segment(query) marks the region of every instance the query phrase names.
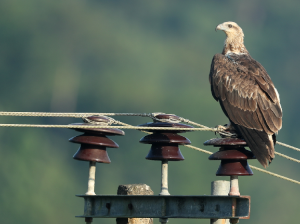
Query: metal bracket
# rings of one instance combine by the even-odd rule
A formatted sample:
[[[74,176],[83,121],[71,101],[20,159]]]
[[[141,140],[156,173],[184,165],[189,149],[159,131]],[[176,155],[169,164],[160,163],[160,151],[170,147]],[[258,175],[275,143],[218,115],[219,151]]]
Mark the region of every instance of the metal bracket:
[[[76,195],[79,197],[83,197],[85,201],[84,215],[76,217],[105,218],[189,218],[212,219],[227,219],[234,218],[249,219],[250,215],[250,196],[181,196],[167,195],[163,196],[155,195]]]

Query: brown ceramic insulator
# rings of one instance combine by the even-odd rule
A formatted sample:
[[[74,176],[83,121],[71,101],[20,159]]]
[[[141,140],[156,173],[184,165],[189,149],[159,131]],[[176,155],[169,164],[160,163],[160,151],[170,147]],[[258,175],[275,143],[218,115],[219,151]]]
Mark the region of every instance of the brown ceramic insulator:
[[[120,146],[112,140],[104,136],[94,136],[86,134],[84,134],[82,135],[76,136],[70,139],[69,140],[69,141],[74,143],[85,144],[96,145],[108,147],[113,148],[117,148]]]
[[[184,158],[178,146],[178,144],[156,144],[152,144],[151,148],[147,156],[146,155],[146,159],[151,160],[160,160],[179,161],[184,160]]]
[[[94,145],[81,144],[80,148],[78,150],[74,155],[73,158],[77,160],[86,161],[90,161],[102,163],[111,163],[111,161],[107,153],[106,148],[107,147]]]
[[[154,116],[158,119],[170,119],[174,121],[179,121],[180,119],[181,118],[173,114],[159,114]]]
[[[70,125],[83,126],[91,126],[91,128],[71,128],[73,129],[80,132],[90,133],[100,135],[107,135],[111,136],[116,135],[125,135],[124,131],[120,130],[121,129],[109,128],[93,128],[93,126],[100,126],[96,124],[82,123],[74,123]]]
[[[126,134],[121,130],[120,129],[108,128],[93,128],[93,126],[99,126],[100,124],[105,125],[105,124],[109,124],[110,120],[107,117],[103,116],[94,115],[94,116],[85,117],[90,121],[94,122],[96,123],[75,123],[70,125],[85,126],[91,126],[91,128],[72,128],[75,130],[82,132],[86,132],[103,135],[103,134],[108,135],[122,135]]]
[[[103,163],[109,163],[111,162],[106,151],[106,147],[114,148],[118,148],[119,147],[117,143],[116,143],[110,139],[103,135],[93,135],[96,133],[89,133],[89,132],[82,135],[76,136],[69,139],[69,141],[74,143],[81,144],[81,146],[78,150],[74,155],[73,158],[77,160],[90,161],[98,162]]]
[[[68,140],[71,142],[81,144],[81,146],[78,150],[74,155],[73,158],[79,160],[87,161],[91,161],[105,163],[110,163],[110,160],[106,151],[106,147],[117,148],[119,147],[118,144],[104,136],[93,136],[88,134],[84,134],[82,135],[76,136]]]
[[[204,142],[204,145],[212,145],[217,147],[218,146],[247,146],[247,144],[243,139],[233,138],[213,138],[215,139],[211,139]]]
[[[187,131],[175,130],[148,130],[154,133],[143,137],[140,141],[141,143],[152,144],[150,151],[145,159],[152,160],[165,160],[176,161],[185,160],[180,151],[179,145],[191,144],[190,140],[184,137],[177,134],[178,133],[182,133]],[[194,128],[188,125],[176,123],[158,122],[154,122],[152,123],[147,123],[139,126],[148,127],[168,127],[189,128]],[[180,119],[176,115],[169,115],[164,114],[160,115],[156,115],[157,118],[162,119],[168,119],[172,116],[172,119]]]
[[[70,142],[76,143],[81,145],[77,152],[74,154],[73,158],[78,160],[89,161],[104,163],[109,163],[111,162],[108,156],[106,149],[107,147],[112,148],[119,148],[118,144],[105,136],[108,135],[124,135],[124,132],[121,130],[113,128],[94,128],[95,125],[99,126],[99,124],[81,123],[77,124],[72,125],[87,126],[91,126],[91,128],[73,128],[76,130],[85,133],[83,134],[69,139]],[[110,122],[106,117],[96,116],[92,116],[87,119],[97,122],[101,122],[103,124]]]
[[[216,174],[218,176],[230,176],[234,175],[239,176],[254,175],[250,168],[248,164],[247,159],[255,159],[254,154],[250,151],[243,147],[247,145],[244,140],[235,138],[215,138],[217,139],[212,139],[205,142],[204,145],[212,145],[216,147],[220,147],[220,151],[217,152],[209,156],[209,160],[222,160],[218,170]]]
[[[255,159],[255,158],[254,154],[250,151],[240,147],[241,148],[235,149],[228,149],[219,151],[215,153],[210,156],[209,155],[209,160],[218,160],[239,159],[247,160],[248,159]]]
[[[103,135],[92,135],[92,133],[85,133],[85,134],[73,137],[74,138],[69,139],[69,141],[74,143],[81,144],[81,148],[80,146],[78,150],[74,155],[73,158],[77,160],[87,161],[91,161],[103,163],[109,163],[111,162],[108,156],[106,149],[106,147],[114,148],[118,148],[119,147],[117,143],[116,143],[110,139]]]
[[[248,164],[247,160],[222,160],[218,170],[216,174],[218,176],[234,176],[232,175],[241,176],[246,176],[253,175],[253,173]]]
[[[94,115],[95,116],[90,116],[86,118],[91,121],[105,123],[109,123],[110,120],[106,117],[102,116]]]
[[[149,144],[162,143],[160,144],[169,143],[183,145],[187,144],[191,144],[190,140],[182,136],[178,135],[174,133],[153,133],[155,134],[148,135],[144,137],[139,141],[142,143]]]

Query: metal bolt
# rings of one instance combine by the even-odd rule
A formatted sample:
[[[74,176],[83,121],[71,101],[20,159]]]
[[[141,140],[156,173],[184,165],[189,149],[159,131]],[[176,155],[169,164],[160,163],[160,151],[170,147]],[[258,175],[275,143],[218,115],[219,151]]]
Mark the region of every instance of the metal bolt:
[[[86,217],[85,220],[86,224],[91,224],[93,220],[94,219],[90,217]]]
[[[167,223],[169,221],[168,218],[160,218],[159,221],[160,222],[163,224],[163,223]]]
[[[204,212],[205,207],[204,204],[200,204],[200,211],[203,212]]]

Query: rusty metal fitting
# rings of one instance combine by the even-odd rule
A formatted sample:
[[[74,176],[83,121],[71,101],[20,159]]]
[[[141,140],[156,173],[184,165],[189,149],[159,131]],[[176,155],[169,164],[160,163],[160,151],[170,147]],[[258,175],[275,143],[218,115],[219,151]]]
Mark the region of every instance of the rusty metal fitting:
[[[93,218],[89,217],[85,217],[85,220],[86,224],[91,224],[93,222]]]

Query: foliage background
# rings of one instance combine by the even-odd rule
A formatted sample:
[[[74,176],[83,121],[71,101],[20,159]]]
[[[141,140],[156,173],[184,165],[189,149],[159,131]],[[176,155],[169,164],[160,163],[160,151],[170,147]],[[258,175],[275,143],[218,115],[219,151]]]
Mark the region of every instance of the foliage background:
[[[235,21],[243,28],[245,35],[245,44],[251,55],[267,69],[280,94],[284,112],[283,127],[277,140],[300,147],[299,130],[299,73],[300,1],[295,0],[277,1],[239,0],[210,1],[180,0],[123,1],[119,0],[67,0],[61,1],[39,0],[1,0],[0,6],[0,108],[4,111],[87,112],[158,112],[173,113],[211,127],[228,122],[217,103],[213,99],[209,90],[208,77],[211,59],[215,53],[221,52],[225,36],[222,32],[214,33],[215,26],[225,21]],[[68,139],[79,133],[69,130],[25,128],[0,128],[0,135],[0,209],[0,222],[8,224],[17,223],[27,224],[44,223],[84,223],[73,216],[83,214],[83,200],[74,196],[86,192],[88,163],[72,160],[78,145],[68,143]],[[150,146],[137,143],[144,133],[128,130],[125,137],[112,137],[121,147],[108,150],[112,164],[97,164],[96,193],[101,194],[116,194],[118,184],[147,183],[158,195],[160,183],[160,163],[144,160]],[[252,195],[251,218],[240,223],[290,223],[298,221],[299,186],[255,171],[253,177],[240,177],[240,190],[243,195]],[[175,194],[210,194],[210,182],[221,178],[214,176],[219,163],[207,160],[207,155],[182,147],[185,162],[170,162],[170,193]],[[277,156],[268,170],[300,180],[299,166]],[[0,117],[2,123],[67,124],[81,121],[77,119]],[[204,141],[215,136],[212,132],[185,133],[194,145],[201,147]],[[145,118],[116,118],[135,125],[151,121]],[[276,150],[299,158],[296,152],[277,146]],[[95,219],[94,223],[116,223],[113,219]],[[183,220],[186,223],[208,223],[208,220]],[[169,220],[174,224],[184,222],[181,220]],[[256,161],[249,163],[260,166]]]

